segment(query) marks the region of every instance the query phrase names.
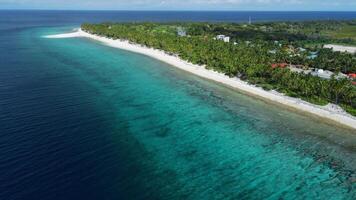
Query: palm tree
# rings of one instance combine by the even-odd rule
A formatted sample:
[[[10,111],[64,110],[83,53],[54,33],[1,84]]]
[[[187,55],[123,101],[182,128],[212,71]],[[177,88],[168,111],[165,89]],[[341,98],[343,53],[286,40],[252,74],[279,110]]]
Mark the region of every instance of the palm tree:
[[[347,92],[349,87],[350,81],[347,79],[342,79],[338,80],[333,76],[330,82],[330,91],[332,95],[331,96],[335,98],[334,104],[339,104],[339,100],[340,96],[342,96],[344,92]]]

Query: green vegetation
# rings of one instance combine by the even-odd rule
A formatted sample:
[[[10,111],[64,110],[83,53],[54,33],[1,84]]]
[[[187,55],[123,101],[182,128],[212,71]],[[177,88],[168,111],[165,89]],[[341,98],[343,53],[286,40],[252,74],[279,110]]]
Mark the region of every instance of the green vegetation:
[[[326,35],[330,36],[331,38],[342,39],[349,39],[356,40],[356,27],[354,24],[353,26],[349,25],[349,26],[342,27],[340,30],[333,32],[326,32]]]
[[[354,37],[346,38],[347,34],[356,26],[354,21],[342,22],[329,21],[327,22],[312,22],[270,23],[249,25],[220,23],[171,23],[167,24],[149,23],[123,23],[83,24],[82,28],[91,33],[116,39],[122,39],[154,48],[163,50],[170,54],[178,56],[195,64],[204,65],[208,68],[225,74],[231,77],[237,77],[268,90],[276,90],[292,97],[298,97],[315,104],[324,105],[329,102],[338,104],[351,114],[356,115],[356,87],[352,85],[352,81],[346,78],[337,78],[333,76],[329,79],[324,79],[310,74],[293,72],[289,68],[271,67],[272,63],[284,63],[304,69],[316,68],[329,70],[333,72],[356,73],[356,60],[355,55],[333,51],[329,49],[322,49],[321,44],[332,42],[355,44]],[[214,39],[216,35],[223,34],[231,38],[229,43]],[[177,29],[185,29],[187,36],[182,37],[177,34]],[[309,57],[317,52],[317,57],[311,58]],[[344,36],[340,36],[342,32]]]
[[[314,44],[321,44],[326,42],[331,43],[336,43],[350,45],[356,45],[356,19],[351,21],[319,21],[301,22],[279,23],[272,23],[271,26],[278,30],[282,31],[286,31],[293,34],[303,35],[305,39],[299,42],[308,42]]]

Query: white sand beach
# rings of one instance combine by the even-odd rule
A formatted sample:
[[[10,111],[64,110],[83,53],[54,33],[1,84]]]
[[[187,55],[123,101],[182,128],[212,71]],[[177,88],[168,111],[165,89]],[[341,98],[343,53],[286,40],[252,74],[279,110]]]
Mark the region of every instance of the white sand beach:
[[[342,110],[339,106],[332,104],[325,106],[320,106],[312,104],[296,98],[289,97],[275,91],[266,91],[261,88],[249,84],[237,78],[231,78],[223,74],[205,69],[205,67],[192,64],[185,61],[176,56],[169,55],[163,51],[146,47],[144,46],[131,43],[129,41],[115,40],[91,34],[87,33],[80,29],[73,33],[54,35],[44,36],[47,38],[59,38],[82,37],[89,38],[101,42],[106,45],[117,48],[149,56],[196,75],[216,82],[221,83],[245,93],[284,105],[319,117],[319,118],[326,119],[351,128],[356,129],[356,118]]]
[[[356,53],[356,47],[348,46],[339,45],[327,44],[329,45],[324,45],[324,48],[328,48],[333,49],[333,51],[347,52],[350,53]]]
[[[83,37],[82,33],[80,32],[82,31],[75,31],[77,32],[63,34],[51,35],[44,36],[44,38],[50,38],[54,39],[67,38],[79,37]]]

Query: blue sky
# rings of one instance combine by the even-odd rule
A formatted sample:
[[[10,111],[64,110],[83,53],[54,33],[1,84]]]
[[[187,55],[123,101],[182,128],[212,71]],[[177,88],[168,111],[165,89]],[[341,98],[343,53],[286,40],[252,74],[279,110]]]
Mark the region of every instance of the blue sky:
[[[338,11],[356,11],[356,0],[0,0],[0,9],[71,9],[108,10],[312,10],[331,11],[329,10]]]

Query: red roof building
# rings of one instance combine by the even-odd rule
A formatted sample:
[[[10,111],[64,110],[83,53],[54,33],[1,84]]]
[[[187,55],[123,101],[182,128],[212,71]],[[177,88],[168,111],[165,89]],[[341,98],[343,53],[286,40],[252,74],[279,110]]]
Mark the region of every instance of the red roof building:
[[[271,67],[274,68],[284,68],[288,66],[288,64],[286,63],[275,63],[271,64]]]
[[[349,77],[354,79],[355,77],[356,79],[356,73],[351,73],[347,75],[349,76]]]

